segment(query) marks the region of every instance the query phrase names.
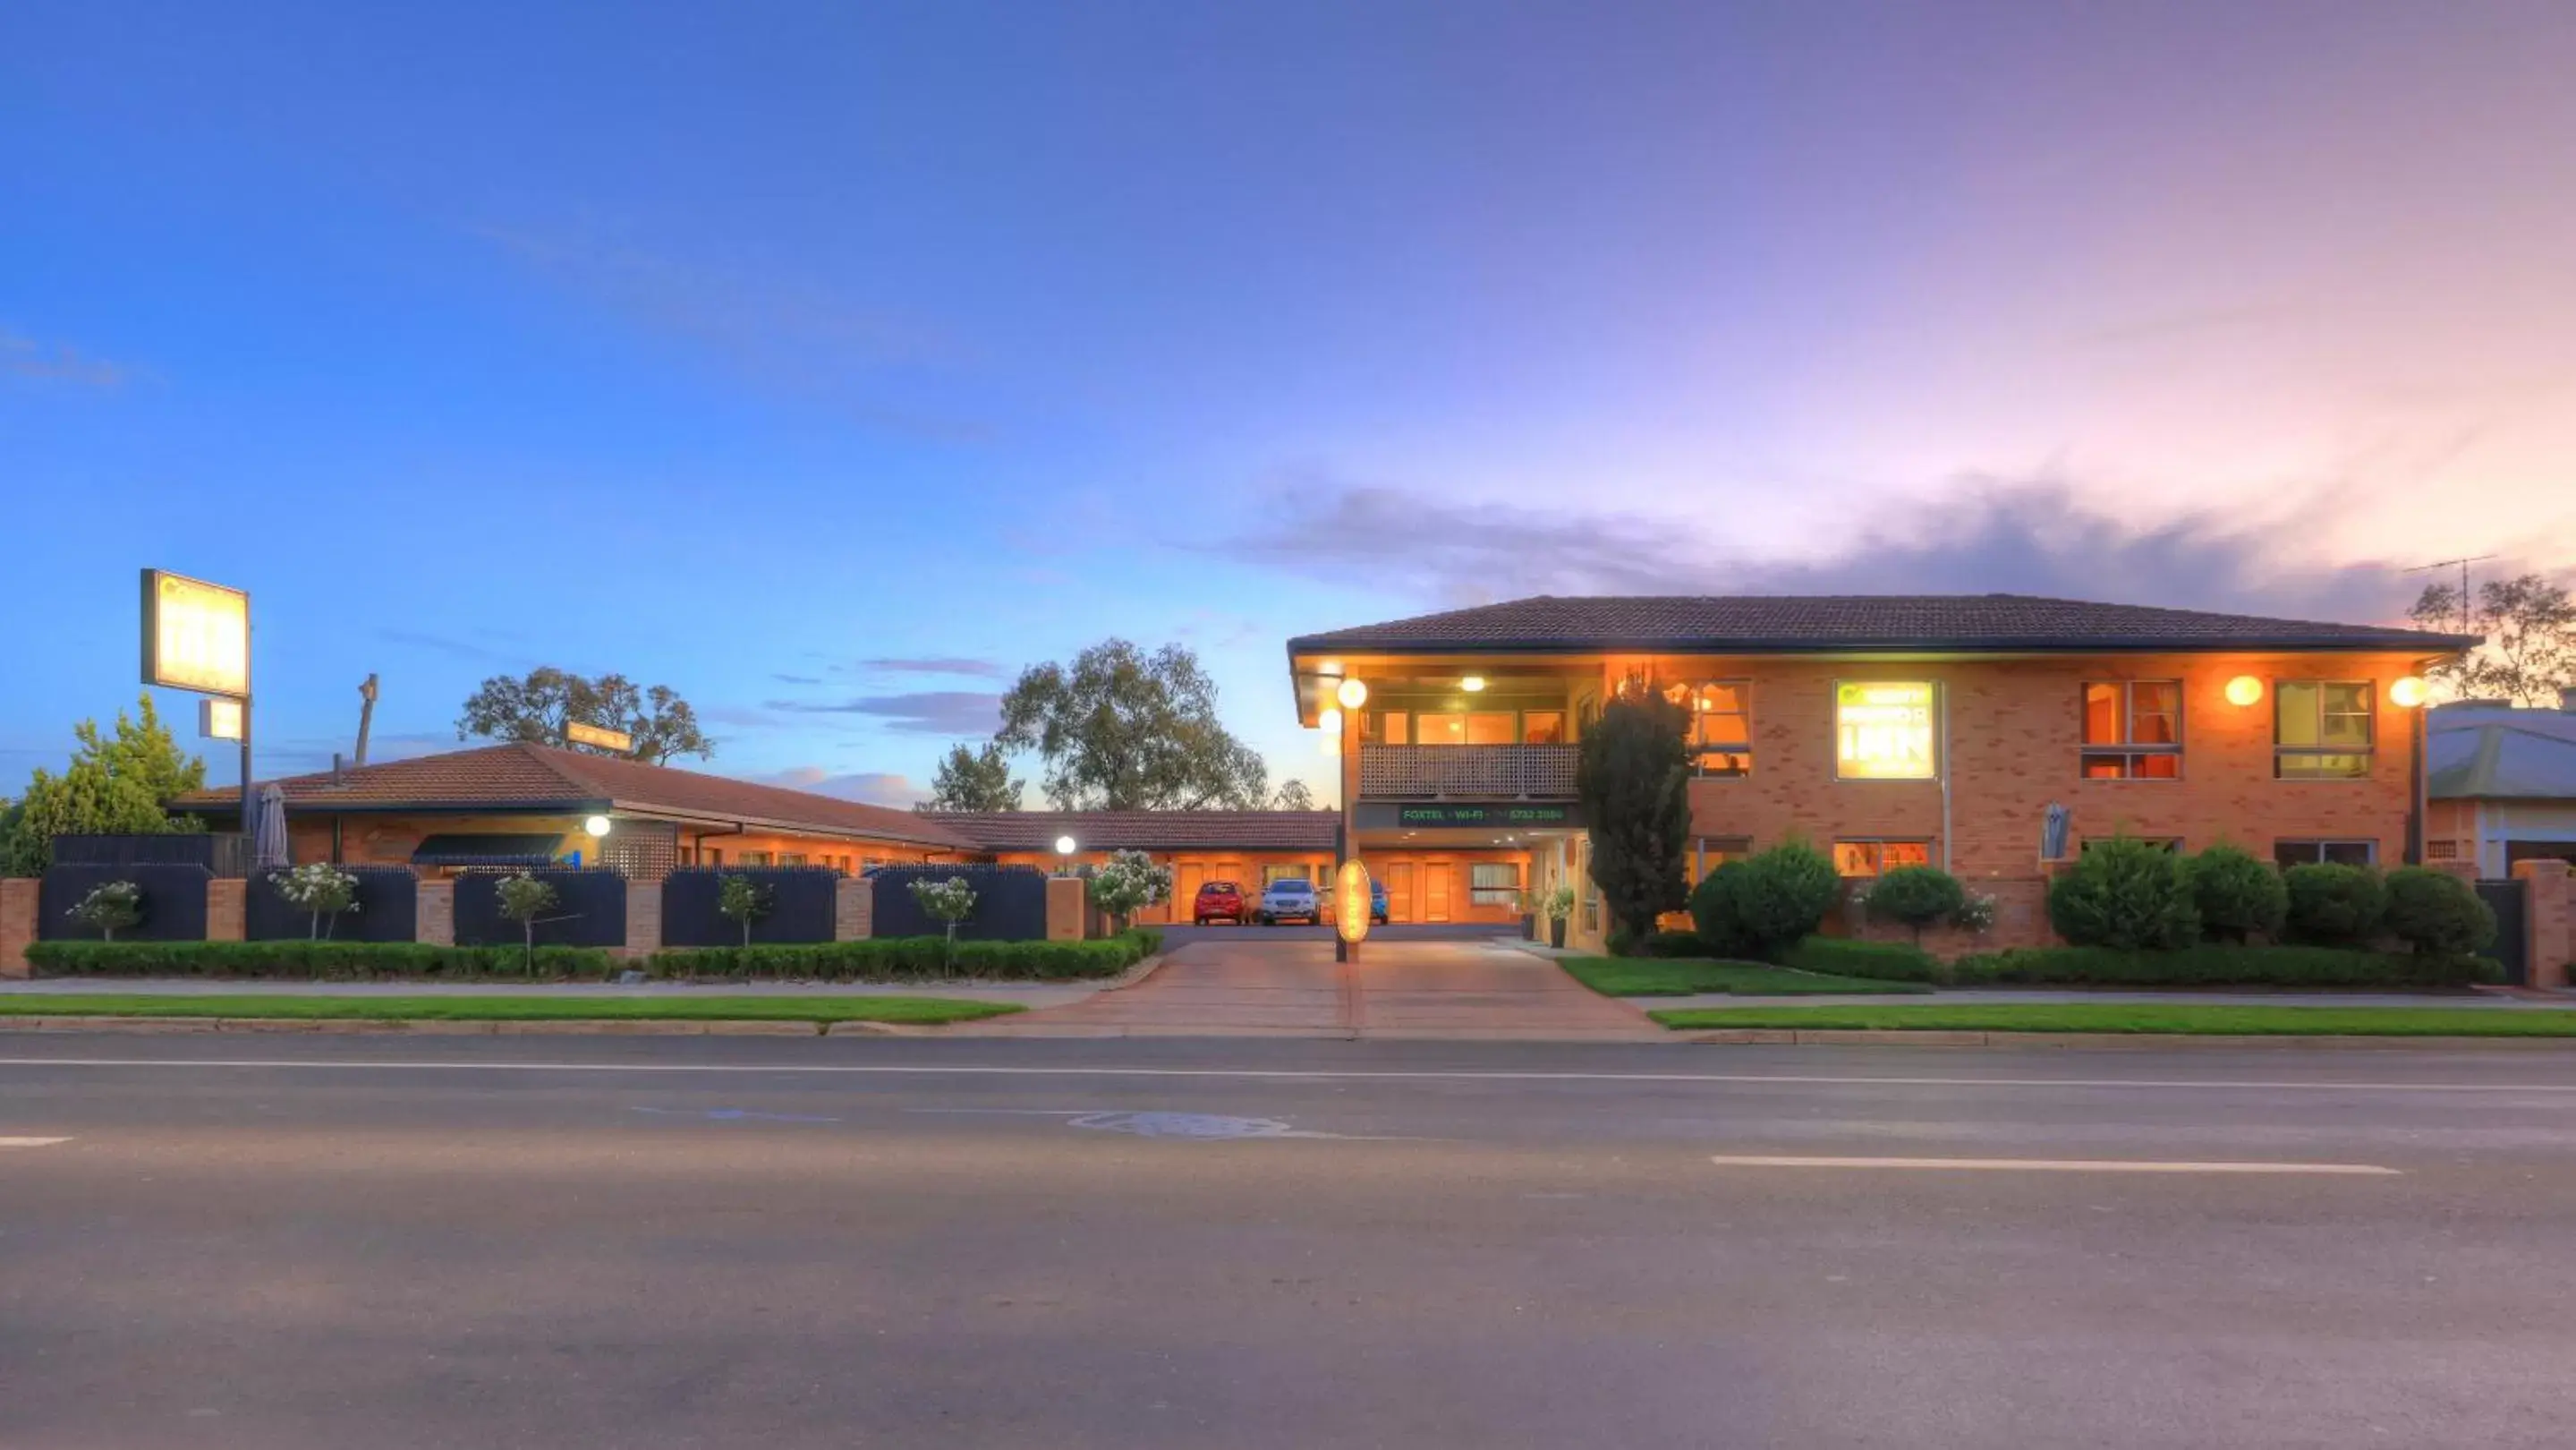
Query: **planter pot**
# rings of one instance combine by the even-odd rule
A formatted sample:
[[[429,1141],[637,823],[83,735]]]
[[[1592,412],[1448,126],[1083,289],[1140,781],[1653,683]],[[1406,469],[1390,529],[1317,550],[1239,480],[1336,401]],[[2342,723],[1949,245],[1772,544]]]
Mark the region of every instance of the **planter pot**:
[[[1522,918],[1520,923],[1525,939],[1534,941],[1538,939],[1537,917],[1533,914],[1525,914]]]
[[[1549,943],[1552,948],[1560,949],[1564,948],[1568,922],[1563,918],[1552,918],[1549,922]]]

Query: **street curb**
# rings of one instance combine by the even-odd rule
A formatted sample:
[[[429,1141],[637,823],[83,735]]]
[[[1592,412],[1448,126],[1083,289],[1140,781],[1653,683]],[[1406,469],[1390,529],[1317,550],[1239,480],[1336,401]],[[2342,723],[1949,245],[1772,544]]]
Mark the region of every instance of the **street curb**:
[[[547,1020],[195,1018],[30,1016],[0,1018],[0,1032],[73,1032],[142,1035],[225,1034],[555,1036],[734,1036],[815,1037],[823,1035],[826,1024],[800,1020],[571,1019]]]
[[[2075,1050],[2146,1050],[2180,1048],[2351,1050],[2480,1050],[2487,1049],[2576,1051],[2576,1038],[2461,1036],[2345,1035],[2229,1035],[2166,1033],[2056,1033],[1952,1030],[1760,1029],[1676,1030],[1677,1040],[1700,1045],[1839,1045],[1971,1048],[2053,1048]]]

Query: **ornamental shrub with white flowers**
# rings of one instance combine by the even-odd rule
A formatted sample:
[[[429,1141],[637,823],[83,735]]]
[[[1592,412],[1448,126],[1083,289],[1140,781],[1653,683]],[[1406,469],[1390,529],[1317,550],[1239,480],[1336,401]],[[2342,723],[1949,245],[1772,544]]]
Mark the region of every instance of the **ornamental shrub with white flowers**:
[[[279,896],[289,904],[309,913],[311,920],[310,938],[318,940],[328,935],[328,923],[342,913],[357,910],[358,878],[327,863],[309,863],[271,877]]]
[[[526,969],[533,975],[533,927],[542,914],[557,906],[558,898],[553,886],[524,871],[501,876],[495,886],[500,913],[504,918],[522,924],[526,954]]]
[[[114,941],[116,930],[132,928],[141,922],[142,890],[136,883],[128,881],[111,881],[95,887],[66,914],[71,917],[100,930],[105,941]]]
[[[1139,910],[1164,900],[1172,887],[1173,874],[1170,868],[1155,865],[1148,853],[1140,850],[1114,850],[1089,885],[1092,904],[1111,918],[1118,930],[1124,930],[1130,918]]]
[[[953,876],[943,881],[924,879],[911,881],[908,889],[926,914],[945,925],[945,960],[952,965],[958,925],[972,916],[977,902],[976,894],[970,882],[962,877]]]
[[[740,924],[743,946],[750,946],[750,934],[754,922],[766,916],[771,908],[772,892],[747,875],[739,873],[726,873],[720,881],[717,908],[721,915]]]

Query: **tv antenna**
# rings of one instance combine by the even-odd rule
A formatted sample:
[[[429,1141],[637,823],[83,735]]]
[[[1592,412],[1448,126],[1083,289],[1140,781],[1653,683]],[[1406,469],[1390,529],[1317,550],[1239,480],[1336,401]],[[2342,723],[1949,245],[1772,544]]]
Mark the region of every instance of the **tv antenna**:
[[[2492,554],[2472,556],[2434,562],[2400,571],[2409,574],[2457,566],[2460,572],[2461,633],[2466,634],[2475,632],[2472,627],[2472,600],[2470,592],[2470,565],[2495,559],[2500,556]]]

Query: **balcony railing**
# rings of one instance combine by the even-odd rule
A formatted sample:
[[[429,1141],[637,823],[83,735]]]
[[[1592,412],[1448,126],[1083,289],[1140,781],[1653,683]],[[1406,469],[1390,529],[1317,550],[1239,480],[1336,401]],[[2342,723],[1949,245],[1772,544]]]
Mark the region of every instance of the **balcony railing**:
[[[1365,799],[1573,799],[1578,747],[1570,744],[1520,744],[1447,746],[1365,745],[1361,747],[1360,794]]]

